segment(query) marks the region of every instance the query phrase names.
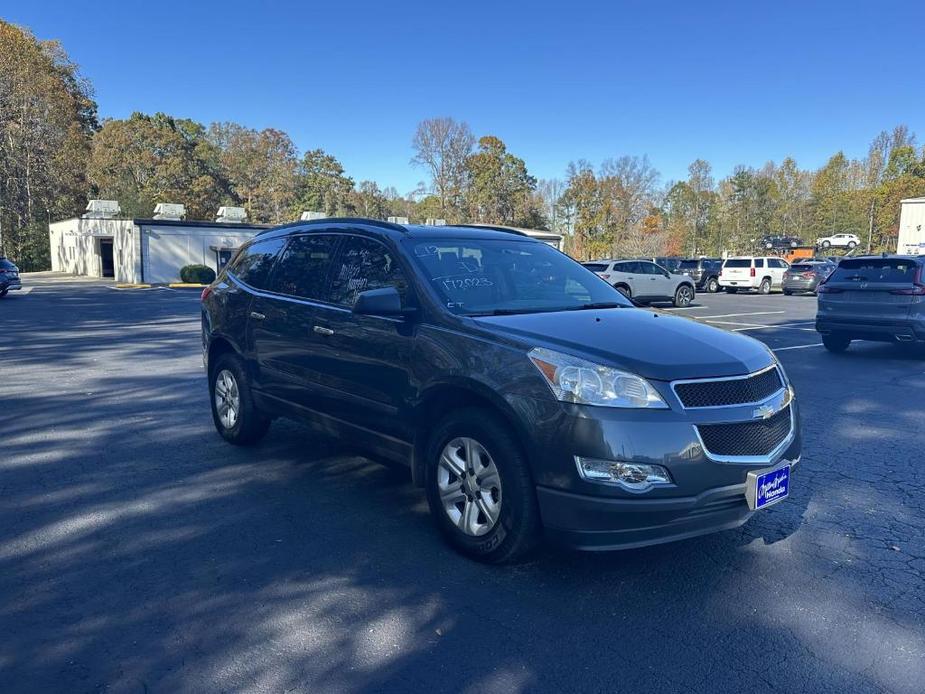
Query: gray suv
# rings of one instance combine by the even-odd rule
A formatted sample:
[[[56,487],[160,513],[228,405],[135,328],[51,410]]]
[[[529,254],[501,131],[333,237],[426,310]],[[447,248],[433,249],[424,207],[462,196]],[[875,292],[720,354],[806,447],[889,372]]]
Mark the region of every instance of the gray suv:
[[[925,258],[914,256],[888,256],[884,255],[842,259],[836,269],[816,288],[819,296],[816,323],[816,329],[821,334],[825,347],[832,352],[843,352],[853,340],[868,340],[901,343],[921,346],[925,345],[925,282],[922,277]]]
[[[671,302],[677,307],[687,307],[695,297],[695,288],[693,280],[685,275],[673,274],[663,267],[653,262],[644,260],[603,260],[585,263],[584,266],[612,285],[623,294],[639,303]]]
[[[412,482],[423,487],[437,528],[456,549],[479,560],[504,563],[524,555],[544,537],[581,549],[618,549],[671,541],[738,526],[755,512],[787,497],[792,469],[801,457],[798,405],[783,369],[764,343],[689,320],[636,307],[612,286],[551,246],[505,229],[400,225],[358,219],[325,219],[263,231],[243,247],[202,296],[202,339],[213,421],[219,434],[232,444],[253,444],[267,434],[274,417],[294,417],[357,448],[409,466]]]

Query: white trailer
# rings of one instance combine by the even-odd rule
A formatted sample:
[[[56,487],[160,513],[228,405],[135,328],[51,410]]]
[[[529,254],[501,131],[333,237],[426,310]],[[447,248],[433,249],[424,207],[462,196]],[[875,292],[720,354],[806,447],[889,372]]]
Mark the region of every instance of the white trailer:
[[[925,255],[925,197],[902,199],[897,248],[897,253],[904,255]]]

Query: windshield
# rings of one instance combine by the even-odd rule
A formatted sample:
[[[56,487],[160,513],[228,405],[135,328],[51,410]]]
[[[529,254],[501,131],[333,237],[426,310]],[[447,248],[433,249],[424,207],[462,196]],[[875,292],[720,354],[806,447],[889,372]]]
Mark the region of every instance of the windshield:
[[[885,259],[847,259],[842,261],[830,277],[829,282],[888,283],[911,283],[915,281],[918,263],[912,260],[883,258]]]
[[[414,243],[411,255],[446,307],[453,313],[471,315],[569,310],[600,307],[623,307],[632,305],[623,295],[602,279],[565,255],[545,244],[505,239],[435,239]]]

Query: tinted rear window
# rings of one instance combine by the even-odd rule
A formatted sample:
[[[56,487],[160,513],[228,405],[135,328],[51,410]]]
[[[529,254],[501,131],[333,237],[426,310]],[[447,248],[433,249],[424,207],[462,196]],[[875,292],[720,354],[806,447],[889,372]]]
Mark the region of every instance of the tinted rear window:
[[[843,259],[830,278],[829,282],[888,283],[907,283],[911,284],[914,280],[919,263],[911,260],[883,258],[885,259]]]
[[[285,238],[276,238],[263,241],[258,241],[243,249],[228,267],[228,272],[247,284],[258,289],[266,289],[268,285],[269,274],[278,253],[285,242]]]
[[[682,269],[695,269],[699,267],[699,260],[682,260],[679,267]]]
[[[584,267],[593,272],[602,272],[607,269],[608,265],[603,263],[584,263]]]
[[[725,261],[724,267],[729,268],[751,268],[751,259],[729,259]]]
[[[796,272],[804,272],[814,270],[819,265],[805,264],[797,264],[790,267],[791,271]]]

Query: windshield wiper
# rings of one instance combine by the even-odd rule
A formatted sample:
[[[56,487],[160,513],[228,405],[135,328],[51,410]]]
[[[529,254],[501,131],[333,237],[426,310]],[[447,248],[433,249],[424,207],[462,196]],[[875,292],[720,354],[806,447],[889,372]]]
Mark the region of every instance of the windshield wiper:
[[[474,317],[497,316],[521,314],[539,312],[543,309],[511,308],[500,308],[488,311],[480,312],[475,312],[463,314],[467,317]]]
[[[627,307],[626,305],[615,302],[593,302],[591,303],[586,303],[578,306],[570,307],[562,310],[591,310],[600,309],[623,308]]]

